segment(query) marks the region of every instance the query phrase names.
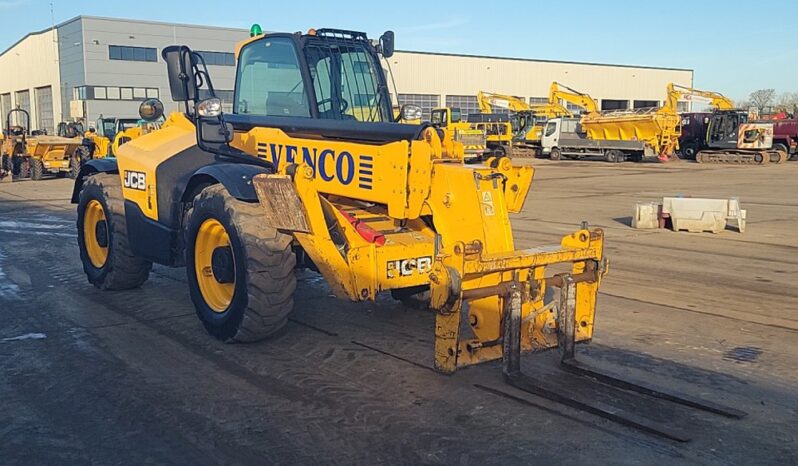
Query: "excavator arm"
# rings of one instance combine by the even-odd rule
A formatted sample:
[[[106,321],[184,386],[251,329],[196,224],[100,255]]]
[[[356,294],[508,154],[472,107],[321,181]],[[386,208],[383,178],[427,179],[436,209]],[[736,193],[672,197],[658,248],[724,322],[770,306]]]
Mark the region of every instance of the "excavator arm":
[[[734,104],[730,99],[719,93],[711,91],[705,91],[691,88],[679,85],[673,83],[669,83],[667,89],[667,99],[665,107],[675,112],[677,111],[677,105],[678,101],[686,97],[699,97],[708,101],[711,107],[720,110],[730,110],[735,108]]]
[[[560,100],[579,106],[585,109],[587,113],[594,113],[598,112],[598,107],[595,100],[588,95],[560,84],[556,82],[552,82],[549,95],[549,104],[555,104],[560,105]]]

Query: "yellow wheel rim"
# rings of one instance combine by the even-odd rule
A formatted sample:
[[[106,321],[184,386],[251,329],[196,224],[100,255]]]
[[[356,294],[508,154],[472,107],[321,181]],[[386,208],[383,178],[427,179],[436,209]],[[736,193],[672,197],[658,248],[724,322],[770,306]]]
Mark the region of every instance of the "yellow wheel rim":
[[[195,272],[200,291],[205,302],[213,311],[220,313],[225,312],[232,301],[235,289],[235,280],[231,283],[221,283],[213,273],[212,260],[214,251],[218,248],[231,247],[229,235],[222,224],[217,219],[208,219],[203,222],[198,231],[195,242],[194,259]]]
[[[102,268],[106,263],[108,256],[108,232],[109,228],[104,210],[101,203],[97,200],[90,200],[84,211],[83,234],[84,232],[84,245],[90,261],[93,266],[97,268]]]

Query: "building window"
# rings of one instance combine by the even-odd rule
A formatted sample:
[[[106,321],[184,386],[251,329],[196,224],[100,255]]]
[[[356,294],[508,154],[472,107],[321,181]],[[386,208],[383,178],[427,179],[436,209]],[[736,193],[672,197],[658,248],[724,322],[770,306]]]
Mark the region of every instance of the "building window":
[[[582,114],[585,109],[582,107],[578,105],[567,102],[566,103],[566,109],[570,112],[575,115]]]
[[[136,99],[146,99],[146,89],[144,88],[133,88],[133,98]]]
[[[476,96],[448,95],[446,97],[446,106],[450,108],[459,108],[461,113],[461,121],[465,121],[468,119],[468,115],[481,113],[480,112]]]
[[[5,128],[6,122],[6,117],[10,111],[12,107],[11,106],[11,93],[6,93],[1,95],[0,96],[0,111],[2,111],[2,118],[0,118],[0,124],[4,130],[8,128]]]
[[[112,100],[119,100],[121,95],[120,92],[120,88],[118,87],[108,87],[106,88],[107,94],[107,99]]]
[[[122,100],[132,100],[133,98],[133,89],[131,88],[121,88],[120,91]]]
[[[422,108],[422,120],[427,121],[430,119],[432,109],[440,106],[440,95],[424,94],[399,94],[398,96],[398,102],[400,106],[407,105],[416,105]]]
[[[659,101],[653,100],[637,100],[633,101],[633,109],[650,108],[658,108],[659,106]]]
[[[94,99],[101,100],[103,100],[107,98],[107,92],[105,87],[95,87],[93,88],[94,92]]]
[[[601,110],[627,110],[629,107],[629,101],[627,100],[601,99]]]
[[[690,110],[690,102],[683,101],[679,101],[678,103],[677,101],[677,112],[689,112]]]
[[[49,134],[53,134],[54,129],[53,101],[52,88],[49,86],[34,88],[34,93],[37,121],[37,129],[44,130]]]
[[[204,60],[207,65],[228,66],[235,66],[235,57],[233,53],[225,52],[197,51],[196,51]]]
[[[528,102],[532,105],[536,105],[547,104],[548,102],[548,97],[530,97]]]
[[[149,98],[159,98],[159,89],[157,88],[147,88],[146,91],[146,97]]]
[[[153,62],[157,62],[157,49],[148,47],[139,47],[125,46],[109,45],[109,59],[114,60],[132,61]]]
[[[22,91],[16,91],[15,96],[16,106],[21,109],[26,111],[30,117],[31,106],[30,97],[30,90],[24,90]],[[31,121],[25,122],[23,117],[17,113],[14,117],[17,125],[28,126],[27,130],[36,129],[30,127]]]

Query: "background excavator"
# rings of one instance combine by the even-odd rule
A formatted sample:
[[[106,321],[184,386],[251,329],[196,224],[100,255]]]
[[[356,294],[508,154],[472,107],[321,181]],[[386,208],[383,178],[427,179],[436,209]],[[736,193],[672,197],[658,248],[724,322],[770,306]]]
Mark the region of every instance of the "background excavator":
[[[777,129],[787,129],[791,126],[782,122],[765,121],[759,122],[749,121],[749,111],[735,108],[732,101],[720,93],[695,89],[671,84],[668,89],[668,105],[679,100],[692,100],[696,98],[707,103],[711,107],[711,112],[690,112],[681,114],[681,135],[679,139],[680,154],[685,158],[695,160],[701,163],[722,163],[745,164],[781,163],[788,160],[792,148],[789,142],[793,138],[788,134],[778,134]]]
[[[495,108],[505,109],[512,115],[513,133],[512,141],[515,148],[533,151],[535,156],[541,153],[541,138],[546,122],[550,119],[560,117],[574,117],[573,113],[561,102],[566,102],[578,106],[588,113],[597,112],[597,106],[594,100],[588,95],[572,89],[553,81],[549,91],[548,102],[544,104],[528,104],[523,99],[509,95],[483,91],[479,91],[477,97],[480,108],[483,113],[492,113]]]

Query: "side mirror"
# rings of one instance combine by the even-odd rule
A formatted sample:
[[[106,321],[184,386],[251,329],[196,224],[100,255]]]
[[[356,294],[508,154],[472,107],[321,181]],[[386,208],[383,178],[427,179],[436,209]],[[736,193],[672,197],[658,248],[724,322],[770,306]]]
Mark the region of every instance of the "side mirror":
[[[145,100],[140,106],[139,109],[139,114],[140,118],[146,121],[150,122],[155,121],[163,117],[164,113],[164,108],[163,104],[160,100],[155,98]]]
[[[394,43],[395,35],[393,31],[385,31],[379,40],[380,52],[384,58],[390,58],[394,53]]]
[[[162,51],[162,57],[167,65],[167,72],[170,88],[172,100],[176,102],[191,101],[196,100],[198,94],[196,82],[195,69],[193,59],[193,53],[187,46],[181,45],[166,46]]]
[[[407,121],[420,120],[422,117],[422,110],[420,106],[410,104],[406,104],[401,107],[400,114],[400,119]]]

